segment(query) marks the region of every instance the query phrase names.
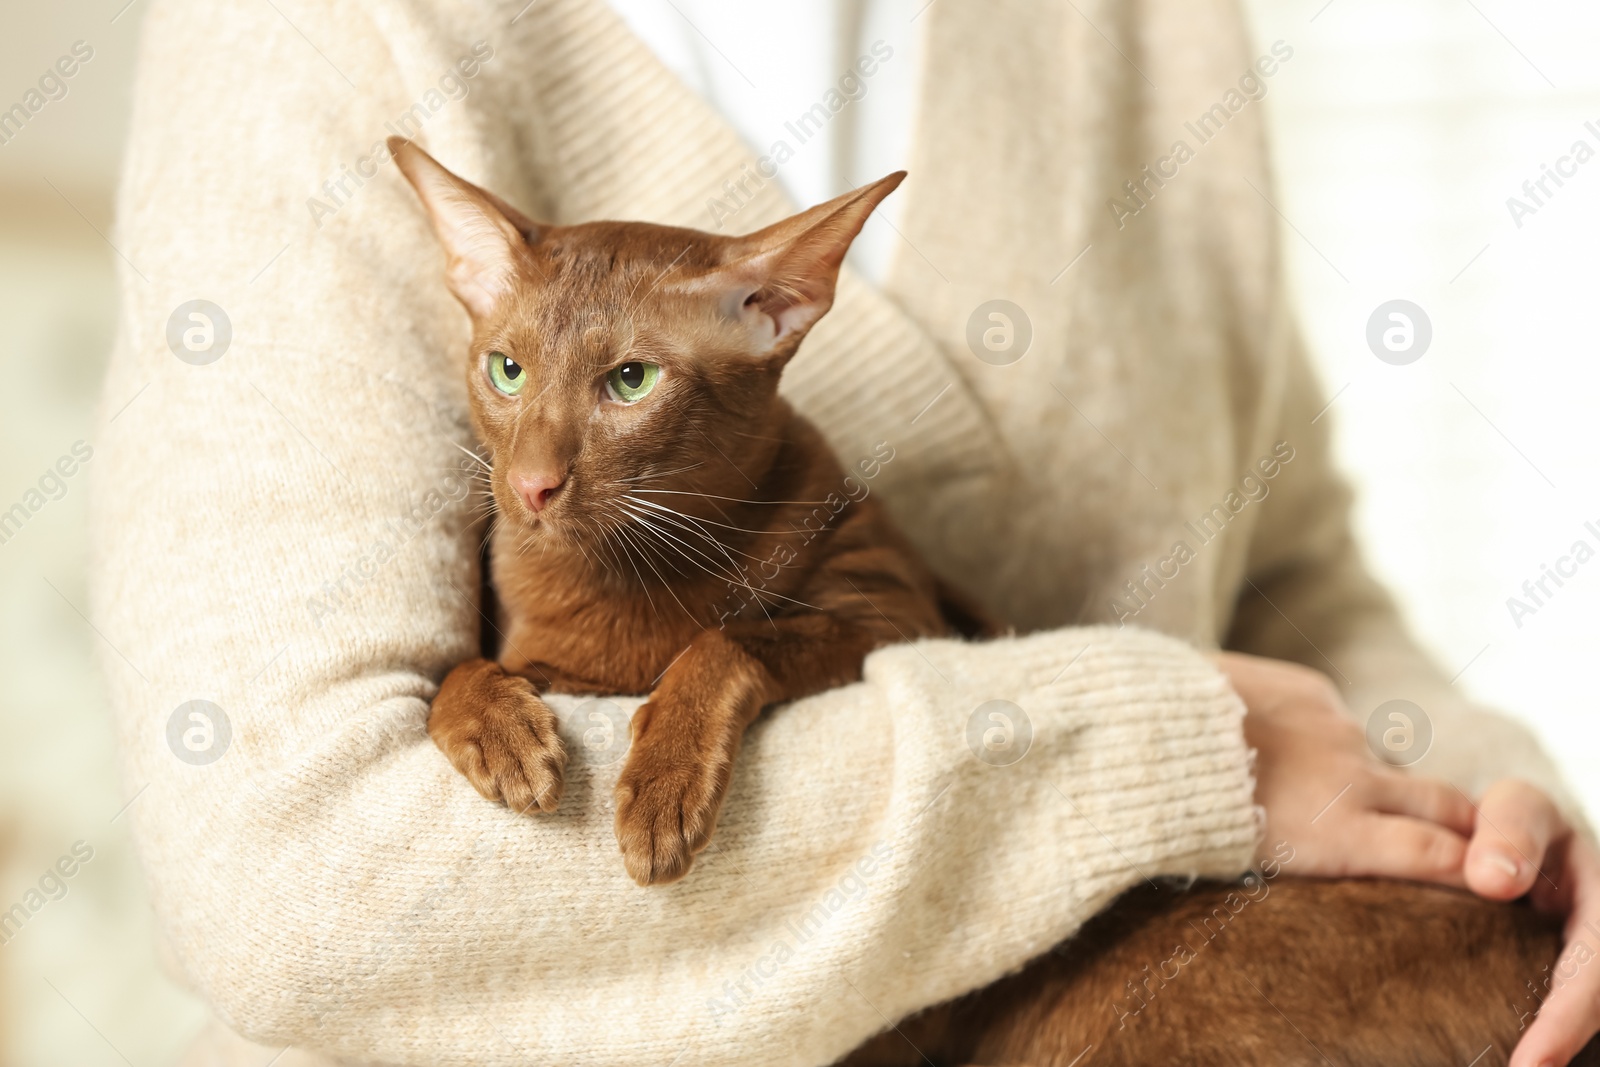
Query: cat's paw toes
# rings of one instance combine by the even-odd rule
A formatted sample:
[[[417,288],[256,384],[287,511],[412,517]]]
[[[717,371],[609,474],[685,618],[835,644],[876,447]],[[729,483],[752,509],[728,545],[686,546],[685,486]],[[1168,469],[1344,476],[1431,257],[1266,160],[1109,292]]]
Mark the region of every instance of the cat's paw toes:
[[[522,677],[487,672],[454,707],[442,708],[437,703],[429,722],[429,732],[454,765],[485,798],[503,803],[510,809],[524,814],[555,812],[562,794],[567,753],[557,732],[555,716]]]
[[[629,875],[641,886],[670,883],[683,877],[691,867],[694,856],[710,842],[726,785],[713,770],[687,763],[670,767],[647,758],[631,760],[617,782],[615,832]]]

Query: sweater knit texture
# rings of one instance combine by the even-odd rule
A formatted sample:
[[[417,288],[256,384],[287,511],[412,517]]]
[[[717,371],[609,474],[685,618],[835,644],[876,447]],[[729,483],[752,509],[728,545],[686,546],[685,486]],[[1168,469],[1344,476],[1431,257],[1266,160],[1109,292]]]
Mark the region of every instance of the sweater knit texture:
[[[463,377],[468,321],[443,284],[442,257],[410,190],[374,149],[392,131],[413,134],[446,165],[545,220],[638,219],[711,228],[718,197],[726,232],[755,230],[794,210],[726,123],[673,77],[600,0],[276,0],[268,5],[155,0],[148,15],[115,243],[123,256],[120,337],[105,384],[93,506],[92,593],[136,836],[172,969],[221,1020],[190,1063],[310,1065],[824,1065],[905,1014],[991,981],[1066,938],[1125,888],[1159,876],[1236,876],[1249,864],[1258,830],[1241,704],[1200,650],[1224,645],[1311,664],[1332,675],[1358,716],[1399,697],[1425,708],[1434,736],[1422,768],[1473,790],[1506,773],[1560,789],[1547,762],[1520,727],[1468,706],[1419,652],[1354,547],[1319,394],[1286,309],[1260,106],[1249,102],[1203,145],[1184,131],[1257,61],[1232,0],[936,1],[917,18],[925,66],[899,250],[881,291],[845,270],[837,301],[786,373],[785,390],[850,463],[887,441],[895,453],[871,485],[930,561],[1022,634],[978,646],[939,640],[878,651],[860,683],[768,712],[750,731],[713,844],[681,883],[643,890],[626,877],[611,831],[621,719],[641,701],[553,698],[573,759],[559,813],[529,819],[482,800],[426,736],[428,705],[443,675],[477,648],[480,524],[454,486],[469,433]],[[1009,363],[969,339],[994,299],[1022,308],[1032,339]],[[1132,218],[1106,203],[1181,137],[1195,154]],[[179,341],[198,298],[223,309],[232,335],[221,357],[205,363]],[[985,739],[1008,729],[1032,737],[1021,759],[997,758]],[[192,700],[210,701],[213,734],[193,744]]]

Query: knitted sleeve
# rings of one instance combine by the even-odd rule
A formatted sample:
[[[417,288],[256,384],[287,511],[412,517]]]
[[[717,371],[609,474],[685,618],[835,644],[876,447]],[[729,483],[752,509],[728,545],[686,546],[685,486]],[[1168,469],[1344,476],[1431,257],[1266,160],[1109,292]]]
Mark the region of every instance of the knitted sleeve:
[[[1281,350],[1289,353],[1276,439],[1295,443],[1294,476],[1283,479],[1265,500],[1251,542],[1247,583],[1241,593],[1228,644],[1239,650],[1304,663],[1328,674],[1340,687],[1352,712],[1363,721],[1392,700],[1404,721],[1381,716],[1392,743],[1376,747],[1393,762],[1451,781],[1474,798],[1496,778],[1519,777],[1542,787],[1577,825],[1585,825],[1584,813],[1533,736],[1520,723],[1472,704],[1417,644],[1388,592],[1370,575],[1350,525],[1351,491],[1334,466],[1328,430],[1333,415],[1320,416],[1326,404],[1286,308],[1280,306],[1277,317]]]

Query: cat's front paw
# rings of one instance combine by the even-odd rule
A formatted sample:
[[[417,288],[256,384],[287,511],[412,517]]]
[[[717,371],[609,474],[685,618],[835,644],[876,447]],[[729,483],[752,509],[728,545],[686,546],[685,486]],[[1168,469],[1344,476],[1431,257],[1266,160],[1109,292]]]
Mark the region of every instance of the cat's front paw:
[[[478,659],[458,666],[446,679],[434,701],[428,724],[429,733],[451,762],[483,796],[522,813],[555,811],[563,790],[566,750],[557,732],[555,717],[525,678],[508,674],[497,663]]]
[[[637,717],[649,719],[656,709],[648,703],[636,712],[635,743],[615,788],[615,832],[628,873],[641,886],[674,882],[690,870],[695,855],[709,843],[728,784],[728,762],[698,750],[696,746],[644,741]]]

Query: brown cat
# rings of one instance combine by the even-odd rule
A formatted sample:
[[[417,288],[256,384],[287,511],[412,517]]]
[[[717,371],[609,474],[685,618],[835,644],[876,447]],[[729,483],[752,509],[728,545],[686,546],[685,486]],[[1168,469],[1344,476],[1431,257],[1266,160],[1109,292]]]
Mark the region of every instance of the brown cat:
[[[540,692],[651,694],[632,719],[632,744],[617,785],[615,829],[627,871],[642,885],[681,878],[711,836],[745,729],[764,707],[858,680],[866,653],[884,644],[949,633],[933,576],[812,426],[777,395],[779,375],[812,325],[830,308],[842,258],[871,211],[905,176],[897,173],[747,237],[727,237],[644,223],[597,222],[567,227],[537,225],[495,196],[452,175],[414,144],[393,139],[394,158],[421,198],[448,258],[447,282],[469,312],[473,329],[467,373],[473,423],[493,459],[488,477],[498,512],[490,564],[503,618],[500,660],[472,659],[450,672],[432,706],[428,729],[440,748],[484,796],[526,812],[556,809],[566,756]],[[875,473],[880,455],[861,458],[860,470]]]
[[[744,238],[639,223],[535,224],[492,194],[452,175],[419,148],[395,138],[389,147],[420,196],[448,258],[447,281],[473,320],[466,374],[474,426],[493,458],[487,476],[499,512],[490,555],[504,641],[497,660],[471,659],[446,676],[428,726],[438,746],[484,796],[528,813],[556,808],[566,756],[540,692],[648,692],[616,790],[616,833],[628,872],[643,885],[681,878],[710,838],[745,728],[764,707],[858,679],[866,653],[888,643],[970,629],[978,616],[944,591],[856,479],[777,394],[777,379],[808,330],[830,307],[841,261],[868,214],[903,178],[898,173]],[[1557,926],[1523,908],[1489,904],[1452,891],[1393,883],[1281,881],[1237,914],[1228,887],[1134,892],[1068,942],[1008,979],[906,1021],[849,1058],[854,1067],[970,1062],[998,1064],[1417,1064],[1486,1067],[1509,1049],[1561,946]]]

